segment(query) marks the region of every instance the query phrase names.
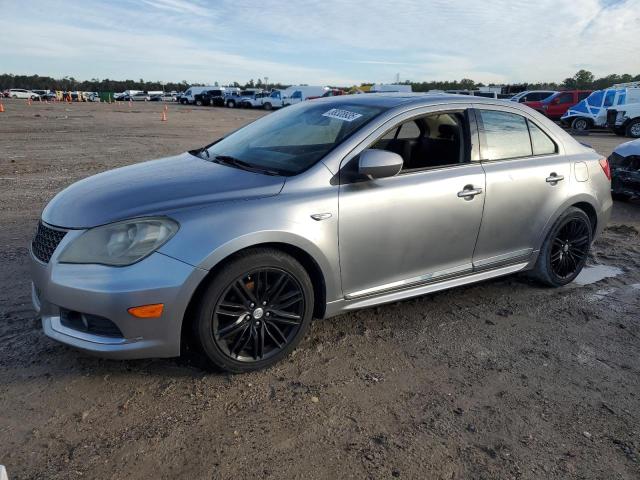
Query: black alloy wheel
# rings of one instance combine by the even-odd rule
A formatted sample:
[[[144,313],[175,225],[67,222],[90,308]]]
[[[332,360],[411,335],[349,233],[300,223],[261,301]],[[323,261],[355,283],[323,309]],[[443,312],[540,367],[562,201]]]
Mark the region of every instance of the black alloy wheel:
[[[570,277],[583,265],[587,255],[591,236],[590,227],[581,219],[576,218],[566,222],[557,233],[552,243],[550,260],[553,273],[563,279]]]
[[[256,249],[243,253],[223,267],[211,281],[204,293],[195,324],[195,332],[203,352],[212,363],[226,371],[241,372],[263,368],[275,363],[291,352],[303,337],[311,321],[314,300],[313,287],[308,273],[297,260],[281,251],[270,249]]]
[[[558,218],[544,241],[532,274],[535,278],[549,286],[558,287],[568,284],[576,278],[586,263],[590,246],[593,238],[593,228],[590,219],[584,211],[575,207],[570,207]]]
[[[225,290],[216,307],[212,321],[213,333],[216,342],[227,355],[238,361],[250,362],[266,360],[278,352],[294,338],[301,326],[305,307],[302,288],[293,276],[282,270],[268,268],[253,271],[237,279]]]

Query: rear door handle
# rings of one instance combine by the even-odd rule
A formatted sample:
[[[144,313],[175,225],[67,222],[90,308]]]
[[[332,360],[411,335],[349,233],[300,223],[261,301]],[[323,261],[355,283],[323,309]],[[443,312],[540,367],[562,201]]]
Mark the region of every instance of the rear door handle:
[[[458,198],[464,198],[468,200],[472,199],[473,197],[477,195],[482,194],[483,190],[479,187],[475,187],[472,185],[466,185],[463,190],[457,193]]]
[[[549,177],[546,178],[546,182],[549,183],[553,183],[553,184],[558,182],[564,180],[564,176],[562,175],[558,175],[554,172],[552,172]]]

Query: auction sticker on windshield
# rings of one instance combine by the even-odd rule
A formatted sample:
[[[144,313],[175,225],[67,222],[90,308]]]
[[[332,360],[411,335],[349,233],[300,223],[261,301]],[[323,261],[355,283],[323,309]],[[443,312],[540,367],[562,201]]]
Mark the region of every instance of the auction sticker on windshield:
[[[348,122],[351,122],[363,116],[358,113],[347,111],[348,110],[336,109],[335,108],[326,112],[322,115],[326,117],[334,118]]]

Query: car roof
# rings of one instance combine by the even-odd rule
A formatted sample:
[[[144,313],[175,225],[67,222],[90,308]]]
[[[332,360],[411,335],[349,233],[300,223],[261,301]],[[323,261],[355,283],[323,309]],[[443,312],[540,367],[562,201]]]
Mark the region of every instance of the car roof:
[[[478,96],[462,95],[457,94],[417,92],[412,93],[390,92],[382,92],[380,93],[371,93],[336,96],[314,99],[313,102],[323,102],[335,104],[358,104],[385,107],[390,109],[395,107],[422,106],[441,104],[454,103],[479,104],[483,103],[490,104],[500,104],[514,108],[517,104],[507,99],[503,100]]]

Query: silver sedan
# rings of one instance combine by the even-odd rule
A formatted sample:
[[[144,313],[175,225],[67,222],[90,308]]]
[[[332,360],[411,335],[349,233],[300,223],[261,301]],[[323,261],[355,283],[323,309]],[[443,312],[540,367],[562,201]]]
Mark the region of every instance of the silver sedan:
[[[303,337],[312,320],[526,270],[544,284],[558,288],[572,281],[584,266],[590,245],[606,224],[612,207],[608,161],[579,143],[546,118],[527,107],[512,102],[443,94],[371,94],[312,100],[270,114],[205,147],[180,155],[109,171],[75,183],[57,195],[44,210],[31,246],[32,296],[46,335],[58,341],[105,357],[126,358],[179,356],[186,341],[198,348],[213,365],[238,373],[268,366],[290,353]]]

